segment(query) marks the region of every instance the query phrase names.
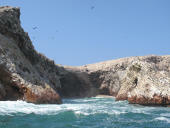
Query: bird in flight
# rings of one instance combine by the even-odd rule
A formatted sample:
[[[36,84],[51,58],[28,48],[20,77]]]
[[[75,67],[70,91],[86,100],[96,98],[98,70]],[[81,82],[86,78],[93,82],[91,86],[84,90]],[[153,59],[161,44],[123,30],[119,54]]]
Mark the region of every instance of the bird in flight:
[[[33,27],[33,31],[34,30],[38,29],[38,27]]]
[[[91,6],[91,10],[93,10],[95,7],[96,6]]]

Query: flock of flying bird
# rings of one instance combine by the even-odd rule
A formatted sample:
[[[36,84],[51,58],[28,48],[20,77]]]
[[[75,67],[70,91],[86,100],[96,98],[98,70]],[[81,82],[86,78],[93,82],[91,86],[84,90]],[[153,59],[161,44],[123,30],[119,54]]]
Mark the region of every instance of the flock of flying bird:
[[[39,28],[36,26],[31,28],[34,30],[37,30]],[[95,9],[95,6],[91,6],[90,9],[93,10]],[[58,32],[58,30],[55,31]],[[32,38],[35,39],[35,37]]]

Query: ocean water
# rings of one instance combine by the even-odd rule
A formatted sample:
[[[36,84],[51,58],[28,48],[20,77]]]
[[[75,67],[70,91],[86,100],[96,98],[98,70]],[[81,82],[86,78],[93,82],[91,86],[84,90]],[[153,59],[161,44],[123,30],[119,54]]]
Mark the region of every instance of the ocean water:
[[[170,128],[170,108],[164,107],[146,107],[138,105],[132,105],[125,101],[116,101],[112,98],[85,98],[83,99],[64,99],[62,105],[49,105],[51,104],[43,105],[36,105],[31,103],[27,103],[22,101],[0,101],[0,128]]]

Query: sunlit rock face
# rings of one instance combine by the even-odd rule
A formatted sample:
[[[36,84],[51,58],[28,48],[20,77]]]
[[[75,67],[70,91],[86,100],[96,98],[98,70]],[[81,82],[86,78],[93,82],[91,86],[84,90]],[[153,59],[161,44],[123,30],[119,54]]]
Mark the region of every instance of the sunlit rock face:
[[[0,7],[0,84],[0,93],[1,91],[0,98],[2,100],[16,100],[20,99],[24,100],[28,102],[39,103],[61,103],[61,100],[56,88],[61,86],[58,75],[58,67],[54,63],[54,61],[50,60],[44,56],[36,52],[29,37],[27,33],[25,33],[21,27],[20,22],[20,12],[19,8],[5,7]]]
[[[7,7],[0,7],[0,100],[23,100],[34,103],[61,103],[61,97],[71,98],[88,97],[99,95],[98,94],[115,96],[117,100],[127,100],[131,103],[135,103],[145,105],[170,105],[170,56],[156,56],[132,57],[119,59],[76,67],[55,65],[54,61],[35,51],[34,47],[27,33],[22,28],[20,22],[20,9],[6,6]]]
[[[158,56],[150,55],[152,56],[134,57],[125,58],[114,60],[108,61],[76,67],[65,66],[64,68],[68,70],[73,72],[79,76],[79,78],[84,80],[90,86],[89,91],[89,96],[93,96],[101,94],[115,96],[117,100],[127,100],[131,103],[135,104],[148,105],[157,105],[168,106],[170,103],[170,55],[164,56]]]
[[[134,57],[126,58],[110,61],[94,64],[83,66],[85,67],[80,67],[81,70],[86,71],[89,75],[91,82],[98,89],[101,94],[111,95],[115,96],[117,100],[127,100],[131,103],[135,103],[145,105],[169,105],[170,103],[170,56],[146,56],[142,57]]]
[[[160,57],[156,56],[150,56],[146,57],[136,57],[128,67],[126,72],[126,76],[121,83],[121,87],[116,98],[118,99],[116,100],[122,99],[120,98],[126,99],[131,103],[135,103],[145,105],[169,105],[170,103],[170,56],[164,56]]]
[[[54,64],[54,61],[49,59],[35,50],[30,39],[28,35],[22,28],[20,22],[20,9],[13,7],[6,6],[4,7],[0,7],[0,100],[24,100],[28,102],[39,103],[61,103],[61,97],[84,97],[88,95],[89,91],[89,85],[75,73],[70,71],[65,70],[62,66]]]

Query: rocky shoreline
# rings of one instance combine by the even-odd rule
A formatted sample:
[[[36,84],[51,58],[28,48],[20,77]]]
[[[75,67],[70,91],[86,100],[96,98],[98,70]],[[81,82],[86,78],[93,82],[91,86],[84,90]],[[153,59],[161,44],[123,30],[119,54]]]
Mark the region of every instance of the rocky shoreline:
[[[162,56],[157,56],[153,55],[149,56],[124,58],[115,60],[75,67],[67,66],[62,66],[56,65],[54,61],[49,59],[35,50],[28,35],[22,28],[20,22],[20,8],[6,6],[4,7],[0,7],[0,100],[23,100],[29,102],[40,104],[51,103],[62,103],[62,98],[64,97],[68,98],[75,97],[90,97],[100,95],[116,96],[116,100],[128,100],[131,104],[152,105],[170,106],[170,55]]]

